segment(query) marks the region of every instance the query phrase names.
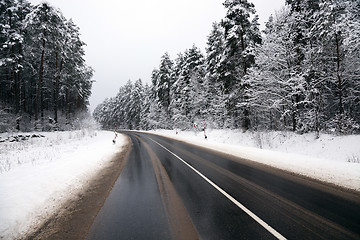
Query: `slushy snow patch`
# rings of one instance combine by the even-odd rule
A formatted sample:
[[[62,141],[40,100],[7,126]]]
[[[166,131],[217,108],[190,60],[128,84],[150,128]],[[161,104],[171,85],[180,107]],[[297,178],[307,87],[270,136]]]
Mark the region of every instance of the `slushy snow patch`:
[[[207,139],[205,139],[203,131],[178,131],[177,135],[175,130],[158,130],[150,132],[219,151],[239,157],[258,162],[281,169],[326,182],[354,190],[360,191],[360,135],[341,136],[337,136],[326,134],[320,134],[319,139],[312,133],[300,135],[290,132],[243,132],[239,130],[206,130]]]
[[[125,136],[119,134],[116,145],[111,142],[115,134],[111,132],[88,130],[79,131],[59,132],[48,133],[48,132],[39,133],[45,137],[37,138],[31,138],[25,141],[15,142],[0,142],[0,239],[17,239],[57,211],[63,203],[79,194],[88,181],[104,166],[109,162],[115,153],[121,151],[127,140]],[[1,139],[7,139],[11,134],[5,133],[0,135]]]

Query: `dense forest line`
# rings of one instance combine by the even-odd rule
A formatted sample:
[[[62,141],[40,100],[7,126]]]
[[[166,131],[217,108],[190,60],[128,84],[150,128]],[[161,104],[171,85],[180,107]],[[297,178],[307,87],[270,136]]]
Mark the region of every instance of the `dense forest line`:
[[[93,114],[96,120],[106,128],[152,129],[160,128],[173,129],[191,129],[196,122],[200,127],[227,128],[241,128],[245,131],[249,129],[256,130],[288,130],[301,133],[326,131],[344,134],[359,132],[360,120],[360,2],[356,0],[313,0],[309,1],[287,0],[284,8],[273,14],[266,24],[266,28],[261,35],[254,5],[246,0],[226,0],[223,4],[227,10],[226,15],[219,23],[214,23],[213,28],[207,39],[206,53],[204,55],[195,45],[179,54],[173,61],[166,52],[161,58],[159,67],[154,70],[151,77],[152,84],[143,84],[140,79],[134,83],[130,81],[121,88],[117,96],[106,100],[96,108]]]
[[[201,127],[226,128],[241,128],[245,131],[249,129],[256,130],[288,130],[301,133],[326,131],[344,134],[359,132],[360,120],[360,2],[356,0],[313,0],[309,1],[287,0],[284,8],[270,16],[262,35],[259,29],[258,19],[254,5],[246,0],[226,0],[223,4],[227,10],[226,15],[219,23],[213,23],[213,28],[207,39],[206,55],[195,46],[189,48],[172,60],[167,52],[162,56],[159,66],[152,73],[150,85],[142,83],[140,79],[134,83],[130,81],[120,89],[118,95],[99,104],[92,115],[106,128],[119,127],[129,129],[190,129],[196,124]]]
[[[86,112],[89,98],[91,93],[93,71],[84,61],[84,47],[85,43],[81,41],[79,29],[72,20],[68,20],[62,15],[61,11],[45,3],[34,6],[25,0],[0,0],[0,127],[0,132],[17,129],[23,131],[61,129],[66,125],[70,128],[75,118],[82,112]]]

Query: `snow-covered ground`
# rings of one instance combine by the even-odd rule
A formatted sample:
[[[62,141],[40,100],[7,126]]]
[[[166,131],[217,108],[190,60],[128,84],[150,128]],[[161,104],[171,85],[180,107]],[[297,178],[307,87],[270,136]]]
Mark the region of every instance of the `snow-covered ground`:
[[[205,141],[204,132],[186,131],[179,131],[177,135],[175,131],[161,130],[151,132],[220,151],[240,157],[266,164],[275,167],[334,184],[355,190],[360,191],[360,135],[341,136],[337,136],[326,134],[320,134],[319,139],[312,133],[300,135],[289,132],[248,132],[244,133],[239,130],[207,130],[206,133],[208,137]]]
[[[28,139],[17,142],[13,141],[12,135],[19,135],[20,133],[12,134],[8,133],[0,134],[0,239],[17,239],[30,228],[48,217],[55,211],[68,199],[77,195],[82,189],[88,180],[98,172],[111,158],[116,152],[121,151],[126,142],[126,138],[120,134],[115,145],[111,142],[115,134],[111,132],[89,130],[62,132],[22,133],[22,135],[29,135]],[[34,133],[45,137],[31,137]]]

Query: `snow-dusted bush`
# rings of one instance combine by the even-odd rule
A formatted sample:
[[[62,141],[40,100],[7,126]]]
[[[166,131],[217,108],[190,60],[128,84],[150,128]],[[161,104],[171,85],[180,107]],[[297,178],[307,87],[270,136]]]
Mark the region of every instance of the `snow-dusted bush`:
[[[353,134],[359,132],[360,128],[360,125],[353,119],[352,118],[345,114],[337,114],[334,118],[329,121],[328,124],[330,131],[336,134],[342,135],[346,135]]]
[[[13,114],[9,113],[9,109],[4,108],[2,104],[0,102],[0,133],[5,132],[11,130],[15,127],[16,121],[15,122],[16,117]]]

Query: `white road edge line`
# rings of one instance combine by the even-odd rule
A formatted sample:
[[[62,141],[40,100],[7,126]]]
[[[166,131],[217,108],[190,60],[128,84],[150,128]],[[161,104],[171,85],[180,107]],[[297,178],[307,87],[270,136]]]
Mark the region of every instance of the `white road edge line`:
[[[257,222],[274,236],[278,239],[286,240],[284,239],[287,239],[269,225],[252,212],[239,202],[235,199],[229,194],[218,186],[204,175],[196,169],[181,158],[158,142],[150,138],[150,140],[151,140],[156,143],[181,161],[200,176],[209,183],[216,189],[231,201],[246,213]]]

